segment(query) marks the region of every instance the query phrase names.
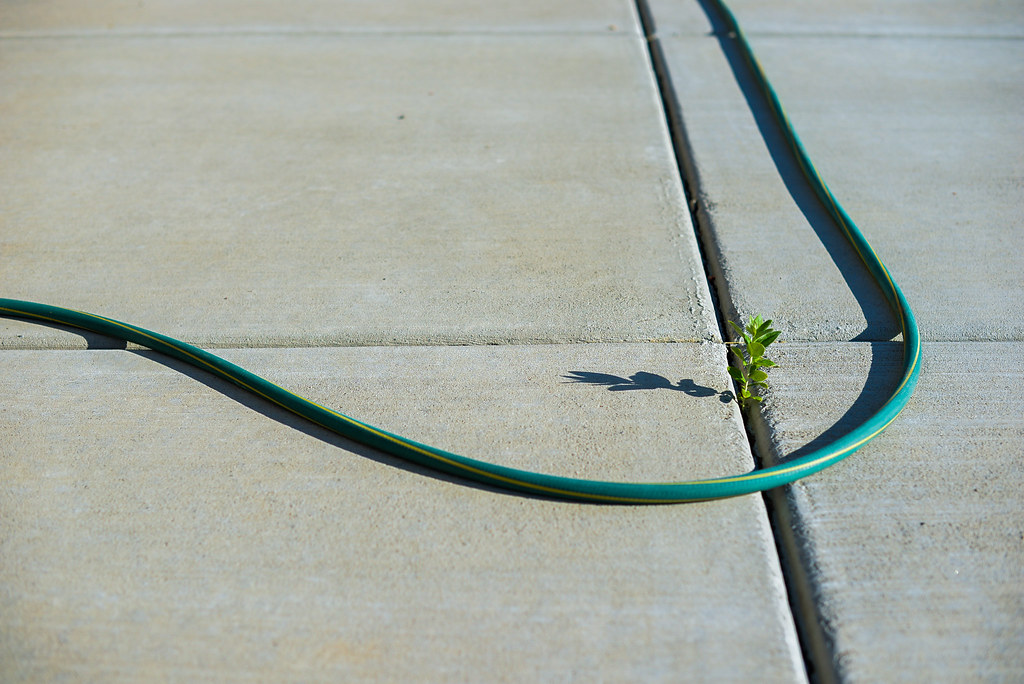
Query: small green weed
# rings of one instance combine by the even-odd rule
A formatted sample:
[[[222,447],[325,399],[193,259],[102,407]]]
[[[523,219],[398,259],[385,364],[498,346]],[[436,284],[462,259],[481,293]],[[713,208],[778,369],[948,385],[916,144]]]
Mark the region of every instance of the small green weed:
[[[777,364],[764,356],[767,347],[779,337],[780,331],[771,328],[771,320],[763,321],[760,316],[754,316],[745,328],[732,321],[728,322],[742,337],[743,343],[738,342],[730,349],[741,361],[742,367],[729,366],[728,371],[739,387],[738,401],[745,407],[750,400],[761,402],[763,398],[755,395],[751,392],[754,386],[766,387],[767,374],[765,369],[775,367]]]

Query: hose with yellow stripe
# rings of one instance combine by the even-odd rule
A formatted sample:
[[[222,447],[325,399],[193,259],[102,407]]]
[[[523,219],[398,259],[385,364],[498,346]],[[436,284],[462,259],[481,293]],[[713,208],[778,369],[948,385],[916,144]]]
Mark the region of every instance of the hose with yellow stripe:
[[[903,372],[899,383],[887,401],[861,425],[829,445],[782,464],[733,476],[691,481],[655,483],[634,483],[576,479],[504,467],[444,451],[385,431],[301,397],[211,353],[165,335],[94,314],[44,304],[0,298],[0,315],[53,323],[79,328],[127,341],[161,352],[211,373],[346,438],[424,466],[500,488],[556,498],[595,503],[653,504],[677,503],[716,499],[757,492],[783,485],[826,468],[854,452],[883,431],[897,417],[910,398],[919,374],[921,353],[920,338],[914,317],[901,291],[862,234],[819,177],[731,12],[724,4],[715,0],[787,137],[795,157],[829,213],[857,251],[886,296],[901,325],[904,347]]]

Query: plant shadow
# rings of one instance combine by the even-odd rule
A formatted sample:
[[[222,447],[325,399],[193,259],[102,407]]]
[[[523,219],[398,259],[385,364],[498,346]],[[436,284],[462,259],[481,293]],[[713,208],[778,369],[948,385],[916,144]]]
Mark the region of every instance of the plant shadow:
[[[681,379],[678,383],[674,384],[666,377],[656,374],[642,371],[635,373],[628,378],[606,373],[586,371],[571,371],[563,377],[567,383],[579,383],[603,386],[607,387],[609,391],[623,391],[664,389],[683,392],[689,396],[699,398],[717,396],[722,403],[727,403],[733,400],[733,394],[728,391],[718,391],[712,388],[696,384],[692,379]]]
[[[900,335],[900,326],[882,290],[823,205],[801,169],[791,147],[738,43],[713,0],[696,0],[712,26],[709,36],[715,38],[750,111],[777,173],[794,203],[840,273],[861,311],[865,321],[865,329],[848,341],[871,343],[872,356],[862,390],[845,412],[829,427],[808,443],[781,458],[782,462],[800,457],[825,446],[862,423],[887,400],[892,389],[899,381],[902,368],[900,364],[901,344],[893,341]],[[693,153],[683,121],[684,108],[673,91],[666,58],[663,52],[648,8],[646,18],[652,53],[663,74],[662,85],[679,156],[690,166],[688,175],[699,180],[699,174],[693,163]],[[647,8],[647,3],[641,0],[641,8]]]

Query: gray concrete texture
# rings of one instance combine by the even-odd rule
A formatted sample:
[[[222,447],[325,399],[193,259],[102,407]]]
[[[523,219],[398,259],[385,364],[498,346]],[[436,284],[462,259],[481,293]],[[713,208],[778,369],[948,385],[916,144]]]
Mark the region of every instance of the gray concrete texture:
[[[806,565],[813,568],[810,585],[821,626],[831,641],[837,669],[845,681],[1019,681],[1024,673],[1024,522],[1021,503],[1024,463],[1020,452],[1024,429],[1019,412],[1011,408],[1024,380],[1021,342],[974,343],[965,351],[963,343],[929,343],[921,382],[911,405],[882,437],[832,468],[788,487],[784,502],[793,509],[792,525]],[[789,344],[781,348],[765,415],[768,436],[779,453],[793,455],[845,433],[885,399],[885,381],[901,367],[901,344],[877,343]]]
[[[438,0],[427,3],[417,0],[359,0],[348,2],[335,2],[331,0],[295,0],[286,4],[275,0],[222,0],[212,3],[201,0],[98,0],[84,4],[73,0],[50,0],[46,2],[6,3],[0,35],[30,35],[84,33],[185,33],[265,30],[275,33],[297,31],[306,33],[339,31],[448,33],[469,31],[494,33],[586,31],[634,31],[636,13],[632,4],[621,0],[568,0],[554,4],[544,0],[524,0],[514,3],[496,3],[471,0]]]
[[[906,291],[928,341],[920,393],[890,430],[844,463],[772,496],[775,540],[760,497],[673,508],[589,507],[514,496],[439,477],[332,437],[192,370],[146,353],[98,350],[116,342],[20,322],[0,321],[1,403],[0,680],[413,680],[802,681],[806,675],[850,681],[1012,681],[1024,678],[1021,420],[1011,397],[1021,381],[1021,345],[1022,11],[1010,2],[737,2],[733,5],[817,165]],[[476,456],[568,474],[657,480],[744,471],[752,463],[736,408],[723,402],[725,356],[634,7],[621,3],[171,3],[8,3],[0,18],[0,292],[105,313],[209,346],[275,381],[371,422]],[[784,333],[763,414],[750,423],[765,458],[786,458],[841,433],[871,410],[896,374],[893,320],[874,287],[802,189],[698,2],[651,1],[689,149],[686,161],[725,314],[769,314]]]
[[[761,12],[747,13],[748,3],[735,3],[734,10],[816,166],[886,263],[912,303],[926,340],[1020,339],[1024,332],[1024,280],[1020,276],[1019,256],[1024,249],[1024,215],[1019,211],[1024,173],[1024,120],[1017,113],[1024,109],[1024,43],[1020,40],[947,37],[940,35],[848,36],[835,24],[830,32],[813,14],[805,31],[795,19],[793,35],[762,34]],[[888,340],[898,331],[882,298],[843,239],[835,233],[795,167],[748,80],[734,77],[728,44],[707,35],[712,26],[698,6],[687,4],[688,13],[676,12],[661,37],[682,111],[707,222],[713,229],[717,261],[729,282],[734,314],[744,317],[771,310],[789,340]],[[1024,26],[1023,10],[1006,7],[1006,24]],[[916,32],[931,14],[920,9]],[[692,23],[690,34],[675,29],[687,19]],[[965,4],[965,23],[973,11]]]
[[[823,3],[813,0],[789,0],[785,2],[758,2],[754,0],[735,0],[727,4],[740,19],[745,33],[768,34],[783,34],[794,37],[810,35],[897,37],[976,36],[982,38],[1024,37],[1024,19],[1016,3],[1002,0],[978,0],[968,3],[961,0],[901,0],[894,2],[879,0],[845,0],[841,2]],[[699,0],[692,2],[677,2],[673,0],[651,0],[648,4],[654,8],[659,32],[662,36],[685,34],[698,35],[707,33],[709,26]]]
[[[290,12],[277,3],[164,4],[36,3],[6,7],[0,41],[3,214],[0,289],[7,295],[96,311],[201,343],[293,390],[389,429],[473,456],[563,474],[621,479],[675,479],[743,472],[754,465],[736,406],[725,401],[725,355],[642,36],[630,2],[606,4],[435,5],[307,3]],[[506,681],[744,679],[803,681],[804,668],[766,511],[759,497],[675,508],[591,507],[509,495],[440,477],[342,441],[180,364],[116,347],[116,341],[15,321],[2,322],[0,383],[16,400],[0,404],[2,547],[0,559],[0,679],[7,681]]]
[[[352,445],[213,379],[153,355],[121,351],[6,350],[2,382],[16,390],[20,401],[4,407],[0,429],[4,458],[3,618],[0,634],[3,681],[103,680],[330,681],[676,681],[682,672],[701,680],[801,681],[803,668],[769,526],[759,497],[680,507],[589,506],[534,499],[468,486]],[[752,466],[737,409],[709,390],[726,386],[721,345],[628,345],[588,345],[224,350],[225,357],[312,398],[436,444],[506,463],[573,475],[641,479],[740,472]],[[697,391],[608,391],[618,385],[569,381],[589,371],[628,378],[639,367],[677,383],[681,367]]]
[[[6,132],[2,209],[12,230],[5,241],[2,283],[8,296],[95,311],[208,346],[274,346],[333,344],[692,340],[717,339],[717,328],[642,42],[634,33],[566,36],[332,37],[290,35],[8,39],[4,44],[3,108]],[[3,338],[30,348],[50,344],[55,337],[34,326],[4,323]]]
[[[807,647],[824,666],[818,676],[849,681],[1016,681],[1024,677],[1024,517],[1019,494],[1024,484],[1024,423],[1011,398],[1020,386],[1024,240],[1024,119],[1024,11],[1015,3],[842,3],[838,6],[737,1],[731,5],[822,176],[863,230],[906,293],[926,340],[919,393],[887,432],[845,462],[772,495],[780,540],[791,552],[791,584]],[[728,38],[715,36],[700,4],[654,3],[653,9],[689,145],[688,161],[726,298],[725,311],[771,316],[784,332],[763,413],[753,424],[759,452],[772,461],[800,455],[845,433],[877,408],[901,370],[895,323],[861,269],[799,183],[748,83],[735,77]]]

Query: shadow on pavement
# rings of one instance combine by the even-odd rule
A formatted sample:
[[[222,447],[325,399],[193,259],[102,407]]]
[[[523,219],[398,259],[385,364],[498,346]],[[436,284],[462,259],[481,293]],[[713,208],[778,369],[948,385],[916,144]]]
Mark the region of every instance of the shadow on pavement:
[[[711,2],[707,0],[697,0],[712,26],[712,35],[717,39],[758,127],[759,131],[786,189],[838,269],[861,309],[866,321],[866,329],[850,341],[892,340],[900,331],[900,327],[882,292],[855,251],[838,228],[806,179],[769,105],[765,94],[759,86],[735,39]]]
[[[210,373],[158,352],[147,350],[132,350],[131,352],[164,366],[169,369],[187,376],[250,409],[270,419],[331,445],[361,457],[414,474],[471,488],[519,498],[552,500],[549,498],[493,487],[478,482],[449,475],[387,454],[348,439],[278,406]]]
[[[564,377],[567,383],[580,383],[605,386],[611,391],[645,390],[664,389],[683,392],[689,396],[700,398],[703,397],[718,396],[720,401],[727,403],[733,399],[732,393],[727,391],[720,392],[706,386],[698,385],[691,379],[682,379],[676,385],[663,376],[642,371],[634,374],[627,378],[605,373],[585,371],[571,371]]]

